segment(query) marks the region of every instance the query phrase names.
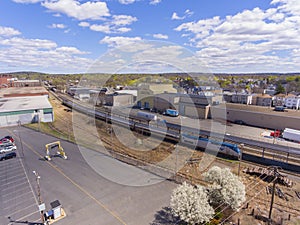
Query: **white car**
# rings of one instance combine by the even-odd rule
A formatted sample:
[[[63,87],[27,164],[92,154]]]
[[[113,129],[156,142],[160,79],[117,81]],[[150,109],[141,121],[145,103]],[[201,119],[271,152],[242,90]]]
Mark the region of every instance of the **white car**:
[[[0,145],[0,153],[5,153],[9,152],[14,151],[17,149],[16,145],[9,143],[10,144]]]

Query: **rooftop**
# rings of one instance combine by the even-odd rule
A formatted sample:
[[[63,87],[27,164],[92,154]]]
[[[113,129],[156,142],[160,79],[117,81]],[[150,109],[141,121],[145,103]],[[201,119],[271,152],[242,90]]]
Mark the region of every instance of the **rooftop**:
[[[26,110],[34,110],[39,109],[52,108],[52,106],[48,100],[48,96],[30,96],[26,97],[22,97],[6,98],[0,98],[0,111],[3,112],[21,111]]]
[[[40,86],[36,87],[19,87],[1,88],[0,91],[0,98],[2,98],[11,95],[27,95],[34,94],[32,95],[41,94],[46,94],[49,92],[43,87]]]

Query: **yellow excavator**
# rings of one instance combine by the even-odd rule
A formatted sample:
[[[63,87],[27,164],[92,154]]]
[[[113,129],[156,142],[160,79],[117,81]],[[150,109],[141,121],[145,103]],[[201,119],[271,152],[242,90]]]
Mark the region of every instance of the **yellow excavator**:
[[[67,159],[67,157],[64,151],[64,150],[61,145],[60,141],[56,141],[56,142],[49,143],[45,145],[46,150],[46,154],[45,159],[48,161],[52,160],[51,159],[50,150],[57,147],[58,148],[57,155],[61,156],[62,158]]]

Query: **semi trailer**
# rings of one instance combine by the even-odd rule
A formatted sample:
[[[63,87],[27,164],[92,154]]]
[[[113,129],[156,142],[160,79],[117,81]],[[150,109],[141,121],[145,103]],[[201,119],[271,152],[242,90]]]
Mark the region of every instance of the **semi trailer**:
[[[287,128],[285,128],[282,134],[282,137],[285,139],[293,141],[298,142],[300,143],[300,131],[298,130]]]

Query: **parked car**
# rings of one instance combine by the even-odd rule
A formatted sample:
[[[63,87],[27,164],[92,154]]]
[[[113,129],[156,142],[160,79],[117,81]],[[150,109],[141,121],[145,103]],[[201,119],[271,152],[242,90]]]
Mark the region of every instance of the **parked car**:
[[[17,149],[16,145],[15,145],[11,143],[4,143],[6,144],[1,144],[0,147],[0,153],[5,153],[9,152],[14,151]]]
[[[162,114],[170,116],[175,117],[179,116],[179,114],[177,110],[171,109],[166,109],[166,111]]]
[[[14,152],[9,152],[11,153],[1,154],[0,155],[0,161],[7,160],[8,159],[15,158],[16,157],[16,153]]]
[[[6,136],[0,139],[0,144],[3,143],[10,143],[8,142],[13,143],[14,143],[14,140],[12,136]]]
[[[235,124],[244,125],[248,125],[242,120],[235,120],[234,122]]]

